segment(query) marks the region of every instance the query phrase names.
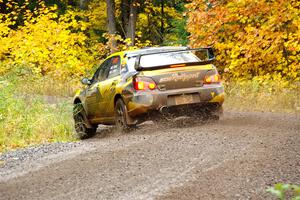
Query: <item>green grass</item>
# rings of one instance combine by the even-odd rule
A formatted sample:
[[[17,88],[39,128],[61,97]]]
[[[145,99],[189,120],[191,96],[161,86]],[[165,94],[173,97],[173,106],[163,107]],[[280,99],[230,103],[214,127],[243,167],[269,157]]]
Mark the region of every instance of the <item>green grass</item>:
[[[299,83],[288,83],[285,81],[268,81],[262,82],[254,80],[245,80],[243,81],[235,81],[225,84],[226,95],[225,102],[225,110],[251,111],[256,111],[275,112],[300,114],[300,87]]]
[[[275,187],[270,187],[266,190],[275,196],[280,200],[284,200],[288,199],[295,200],[300,200],[300,187],[299,185],[291,184],[286,184],[279,183],[274,186]]]
[[[74,140],[73,133],[72,104],[66,100],[62,100],[56,104],[49,104],[39,97],[33,95],[25,96],[19,92],[20,88],[24,87],[21,82],[13,80],[2,80],[0,82],[0,152],[2,152],[10,149],[19,148],[42,143],[72,141]]]

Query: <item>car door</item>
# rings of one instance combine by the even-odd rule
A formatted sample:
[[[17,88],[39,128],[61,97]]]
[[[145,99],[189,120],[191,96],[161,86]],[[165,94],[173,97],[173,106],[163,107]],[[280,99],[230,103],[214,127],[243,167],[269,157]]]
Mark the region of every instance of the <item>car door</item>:
[[[103,115],[109,119],[113,119],[114,117],[114,99],[116,92],[116,87],[117,85],[120,81],[120,56],[115,56],[111,58],[109,65],[109,70],[107,76],[107,78],[101,82],[102,91],[103,99],[104,99],[103,104],[101,110],[103,111]]]
[[[100,104],[102,104],[104,100],[104,99],[101,93],[101,83],[103,75],[108,70],[110,59],[107,59],[107,60],[103,62],[97,70],[93,77],[91,81],[91,85],[86,89],[86,105],[88,118],[91,119],[99,118],[104,117],[102,113],[99,110]]]

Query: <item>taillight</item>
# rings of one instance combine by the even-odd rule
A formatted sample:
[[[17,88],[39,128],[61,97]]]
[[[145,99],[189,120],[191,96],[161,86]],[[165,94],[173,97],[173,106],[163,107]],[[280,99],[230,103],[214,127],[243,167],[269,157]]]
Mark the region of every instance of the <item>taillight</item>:
[[[156,88],[156,84],[153,82],[152,82],[148,84],[148,88],[151,90],[154,90]]]
[[[217,83],[221,82],[221,78],[219,74],[215,74],[213,75],[205,76],[204,83],[209,84],[213,83]]]
[[[156,84],[151,78],[147,77],[136,77],[132,79],[134,80],[133,81],[134,89],[137,90],[152,90],[156,89]]]
[[[136,81],[134,85],[136,90],[144,90],[145,89],[145,85],[144,82],[140,81],[137,81],[137,83]]]

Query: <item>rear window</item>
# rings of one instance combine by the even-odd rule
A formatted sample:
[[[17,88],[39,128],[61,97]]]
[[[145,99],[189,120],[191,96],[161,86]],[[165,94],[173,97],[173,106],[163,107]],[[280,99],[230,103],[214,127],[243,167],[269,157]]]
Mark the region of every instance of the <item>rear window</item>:
[[[133,56],[135,57],[130,57],[126,58],[128,59],[126,63],[127,72],[128,71],[134,71],[135,70],[134,66],[135,67],[136,58],[138,57]]]
[[[141,56],[140,65],[140,66],[144,68],[151,67],[167,65],[172,65],[176,64],[189,63],[197,62],[201,61],[201,59],[191,52],[174,52],[172,53],[167,53],[157,54],[147,55]]]

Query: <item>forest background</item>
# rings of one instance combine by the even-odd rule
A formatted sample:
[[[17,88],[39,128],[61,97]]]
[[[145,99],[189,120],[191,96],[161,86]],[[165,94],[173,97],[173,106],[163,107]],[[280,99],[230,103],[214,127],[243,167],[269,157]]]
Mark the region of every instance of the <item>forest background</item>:
[[[193,0],[48,0],[0,0],[0,151],[40,143],[73,140],[72,106],[69,101],[60,97],[71,97],[80,86],[80,78],[91,75],[107,55],[114,51],[154,46],[189,46],[194,47],[213,46],[217,58],[215,63],[223,78],[227,94],[225,108],[229,110],[246,110],[300,113],[300,2],[296,0]],[[49,96],[60,98],[54,103],[46,100]]]

